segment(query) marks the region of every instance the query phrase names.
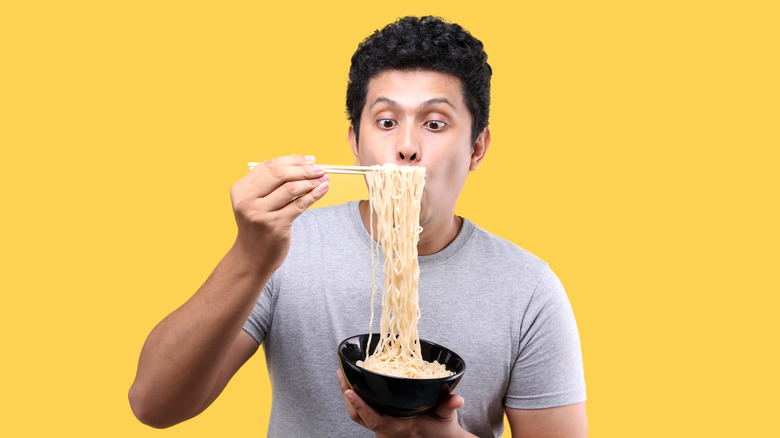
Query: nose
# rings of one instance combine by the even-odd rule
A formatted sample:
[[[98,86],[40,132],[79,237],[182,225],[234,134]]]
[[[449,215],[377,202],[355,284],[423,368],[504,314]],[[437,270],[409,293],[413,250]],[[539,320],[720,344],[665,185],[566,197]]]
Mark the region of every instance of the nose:
[[[418,133],[413,128],[409,127],[402,130],[402,132],[398,139],[396,154],[396,159],[403,165],[409,165],[420,161],[421,157],[421,145],[418,137]]]

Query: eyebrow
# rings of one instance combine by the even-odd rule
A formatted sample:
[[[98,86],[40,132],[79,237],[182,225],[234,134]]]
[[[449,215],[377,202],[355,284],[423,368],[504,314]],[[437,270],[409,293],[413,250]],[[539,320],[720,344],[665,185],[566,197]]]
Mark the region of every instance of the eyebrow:
[[[428,100],[424,102],[421,106],[424,107],[440,103],[443,103],[448,105],[454,109],[456,109],[454,104],[449,101],[448,99],[444,98],[434,98]]]
[[[430,106],[436,104],[443,103],[448,105],[454,109],[457,109],[448,99],[444,98],[433,98],[423,102],[419,107],[425,107]],[[380,96],[373,101],[369,107],[370,110],[375,104],[381,103],[386,103],[391,106],[398,107],[398,103],[394,100],[386,97]]]

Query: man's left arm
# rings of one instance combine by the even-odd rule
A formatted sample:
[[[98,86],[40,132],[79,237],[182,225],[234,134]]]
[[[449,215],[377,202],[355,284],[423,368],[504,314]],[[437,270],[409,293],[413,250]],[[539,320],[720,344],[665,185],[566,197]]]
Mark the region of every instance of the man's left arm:
[[[509,384],[503,402],[513,438],[540,437],[567,437],[578,438],[587,436],[587,419],[585,405],[586,393],[580,339],[572,308],[565,291],[557,276],[548,267],[540,279],[522,321],[519,351],[511,370]]]
[[[508,420],[513,438],[583,438],[588,436],[585,402],[568,405],[542,409],[518,409],[506,408],[505,412]]]

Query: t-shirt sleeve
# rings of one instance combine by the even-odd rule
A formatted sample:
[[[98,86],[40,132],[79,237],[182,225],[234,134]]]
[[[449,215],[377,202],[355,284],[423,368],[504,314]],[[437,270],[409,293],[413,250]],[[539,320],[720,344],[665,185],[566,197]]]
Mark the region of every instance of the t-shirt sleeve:
[[[586,398],[584,374],[579,334],[573,312],[564,288],[555,274],[547,267],[539,281],[521,321],[521,332],[518,351],[510,376],[510,380],[504,402],[505,407],[520,409],[539,409],[584,402]]]
[[[274,274],[264,287],[252,311],[244,325],[243,329],[255,339],[261,345],[271,325],[273,310],[273,297],[275,293],[275,286],[278,282],[277,278],[277,274]]]

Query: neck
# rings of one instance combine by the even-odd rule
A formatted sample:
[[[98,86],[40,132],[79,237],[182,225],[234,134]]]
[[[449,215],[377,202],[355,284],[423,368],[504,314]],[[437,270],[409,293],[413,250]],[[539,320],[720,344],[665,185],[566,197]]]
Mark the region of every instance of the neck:
[[[430,255],[442,250],[450,244],[457,236],[463,224],[463,219],[453,214],[438,220],[432,219],[420,224],[424,230],[420,233],[418,245],[418,256]],[[370,233],[369,223],[370,219],[369,213],[374,214],[373,212],[369,212],[369,205],[368,201],[360,201],[359,208],[362,220],[366,230]],[[374,222],[376,225],[376,216],[374,215]]]

